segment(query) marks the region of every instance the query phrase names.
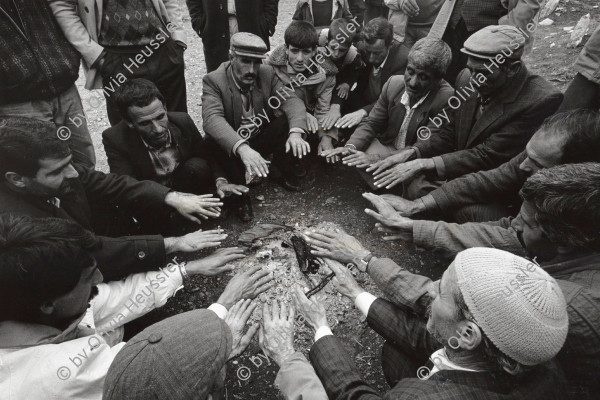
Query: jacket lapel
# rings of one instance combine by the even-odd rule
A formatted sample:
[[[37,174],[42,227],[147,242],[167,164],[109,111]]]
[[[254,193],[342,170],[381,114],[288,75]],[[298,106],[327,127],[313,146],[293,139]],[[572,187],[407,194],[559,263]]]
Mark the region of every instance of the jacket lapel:
[[[511,84],[506,87],[503,91],[496,96],[497,101],[492,101],[487,107],[480,117],[473,126],[466,143],[467,148],[492,124],[504,114],[504,105],[514,102],[517,98],[522,89],[528,74],[526,68],[522,67],[521,71],[511,80]],[[478,96],[470,96],[476,100]],[[477,108],[475,102],[475,109]],[[473,120],[471,116],[471,121]]]
[[[183,160],[187,160],[189,155],[190,148],[190,144],[187,137],[183,135],[183,134],[177,125],[173,124],[170,120],[169,125],[169,129],[173,139],[176,145]]]
[[[469,96],[462,107],[457,111],[461,115],[457,121],[456,128],[457,129],[455,133],[457,138],[457,142],[458,148],[465,148],[467,142],[472,135],[473,123],[476,111],[477,111],[478,96],[472,95],[474,96]]]
[[[155,178],[154,167],[148,151],[139,134],[133,131],[128,127],[126,127],[127,131],[125,136],[129,144],[129,153],[133,160],[134,165],[138,165],[141,173],[142,173],[141,180]]]
[[[428,94],[426,99],[418,106],[414,112],[413,117],[409,123],[405,142],[407,146],[411,143],[417,142],[415,136],[419,126],[424,125],[423,122],[428,116],[428,112],[434,99],[436,98],[439,87],[438,86]]]
[[[225,70],[226,77],[227,81],[227,85],[231,95],[230,95],[229,99],[226,99],[227,102],[231,101],[229,109],[233,111],[233,121],[234,123],[233,128],[236,129],[240,126],[241,122],[241,114],[242,106],[241,95],[232,79],[230,70],[231,66],[229,65]],[[227,109],[227,107],[224,108]]]

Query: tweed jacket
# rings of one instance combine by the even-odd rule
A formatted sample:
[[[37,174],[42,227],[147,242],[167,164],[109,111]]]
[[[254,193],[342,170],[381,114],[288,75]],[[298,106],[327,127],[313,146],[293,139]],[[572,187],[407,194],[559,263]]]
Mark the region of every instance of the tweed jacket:
[[[236,132],[240,126],[242,115],[242,99],[230,72],[231,67],[230,62],[225,62],[216,70],[203,76],[202,112],[204,132],[211,137],[226,151],[231,154],[235,144],[243,138]],[[294,92],[283,90],[283,84],[271,66],[260,65],[252,95],[252,99],[255,115],[255,120],[260,120],[262,124],[266,124],[274,118],[276,109],[280,108],[286,114],[290,129],[295,128],[306,130],[306,109],[303,101],[298,98]]]
[[[228,18],[227,0],[186,0],[193,29],[201,38],[205,49],[212,53],[224,54],[224,60],[229,49],[230,37]],[[262,38],[269,48],[269,37],[274,34],[277,22],[278,8],[278,0],[235,0],[236,10],[236,16],[239,32],[247,32],[255,34]]]
[[[476,88],[475,80],[467,69],[463,70],[457,78],[455,99],[460,103],[453,102],[447,114],[438,116],[436,126],[431,129],[431,139],[417,142],[415,146],[419,158],[433,158],[437,174],[440,179],[452,179],[473,172],[495,168],[523,151],[528,141],[546,117],[553,114],[562,101],[562,94],[541,76],[530,74],[524,66],[503,90],[494,96],[478,119],[475,119],[478,107],[478,95],[469,90],[465,101],[461,101],[460,97],[465,97],[465,88]]]
[[[594,32],[589,39],[578,57],[574,67],[575,71],[581,74],[593,83],[600,85],[600,25]]]
[[[358,150],[364,151],[375,138],[385,145],[393,145],[406,116],[406,107],[400,102],[405,90],[404,75],[391,77],[386,83],[379,98],[370,112],[368,117],[359,124],[347,143],[355,145]],[[426,126],[429,122],[429,118],[438,115],[448,103],[448,99],[453,95],[454,90],[446,81],[442,80],[439,85],[430,92],[425,100],[417,107],[409,124],[405,142],[407,146],[412,145],[417,139],[416,131],[422,126]]]
[[[0,212],[27,215],[40,218],[51,217],[70,219],[75,221],[88,230],[94,230],[94,220],[103,217],[94,213],[94,208],[90,203],[95,200],[106,204],[117,205],[125,209],[135,216],[140,211],[162,210],[165,197],[169,189],[156,183],[148,181],[139,182],[129,177],[106,174],[75,165],[80,177],[73,181],[73,191],[59,198],[61,204],[58,208],[50,204],[43,198],[14,192],[4,184],[0,184]],[[94,254],[106,280],[119,279],[132,273],[155,269],[164,263],[166,256],[163,237],[156,235],[118,237],[117,238],[99,237],[102,245]]]
[[[387,60],[385,62],[380,73],[381,75],[381,89],[382,88],[392,75],[403,75],[407,64],[409,50],[405,45],[401,44],[393,43],[390,48]],[[374,106],[378,98],[368,98],[364,95],[368,93],[369,77],[373,70],[373,66],[368,64],[361,72],[357,80],[357,88],[349,95],[360,98],[361,108],[369,113]]]
[[[597,378],[597,372],[600,367],[600,255],[596,254],[572,256],[564,256],[564,259],[541,263],[542,268],[557,280],[567,303],[569,323],[569,331],[566,341],[556,359],[567,379],[567,391],[571,399],[594,399],[600,389],[600,383]],[[428,303],[436,294],[437,290],[433,281],[427,277],[411,273],[389,259],[383,258],[373,260],[369,265],[368,274],[389,299],[397,306],[413,310],[418,315],[425,317]],[[481,246],[476,240],[469,244],[465,244],[465,248]]]
[[[496,372],[474,372],[454,370],[439,371],[427,380],[422,380],[416,377],[401,379],[393,388],[382,396],[362,380],[351,357],[337,337],[330,335],[318,340],[310,349],[310,359],[326,390],[329,398],[341,400],[410,399],[515,399],[559,399],[563,398],[557,377],[550,369],[539,366],[522,378],[516,378],[506,373]],[[427,331],[426,322],[405,309],[401,309],[390,302],[382,299],[378,299],[371,305],[367,318],[368,324],[389,342],[402,347],[415,354],[424,354],[424,362],[432,352],[442,347]]]
[[[120,175],[127,175],[139,180],[157,180],[156,172],[149,153],[139,134],[128,127],[125,121],[121,122],[103,132],[103,144],[107,156],[110,172]],[[189,114],[182,112],[168,112],[169,129],[181,155],[182,163],[193,157],[198,157],[207,160],[212,169],[215,179],[219,177],[225,177],[224,169],[214,160],[214,154],[209,143],[201,135]]]
[[[94,65],[103,51],[103,47],[98,42],[98,35],[100,31],[103,14],[103,0],[48,0],[53,12],[67,39],[81,55],[84,61],[84,70],[86,74],[85,89],[95,89],[102,88],[102,78],[99,70]],[[163,24],[163,30],[171,35],[172,39],[186,43],[186,36],[183,28],[182,15],[179,0],[151,0],[156,11]]]

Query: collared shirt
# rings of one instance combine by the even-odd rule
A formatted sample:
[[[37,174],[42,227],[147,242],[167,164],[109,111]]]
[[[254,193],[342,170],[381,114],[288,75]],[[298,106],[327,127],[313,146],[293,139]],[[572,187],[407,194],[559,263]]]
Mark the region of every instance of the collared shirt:
[[[166,144],[160,148],[156,148],[147,143],[142,136],[142,141],[146,147],[150,156],[157,177],[157,181],[161,184],[168,186],[170,185],[173,172],[179,165],[181,161],[181,155],[177,145],[173,140],[170,131],[168,133],[168,138]]]
[[[430,92],[426,94],[416,102],[411,108],[410,103],[410,99],[407,92],[405,90],[400,101],[407,111],[395,142],[395,148],[399,150],[404,148],[407,134],[407,130],[416,110],[425,100],[428,96]]]
[[[255,116],[255,112],[252,97],[252,92],[254,89],[254,84],[246,90],[243,90],[230,69],[229,73],[235,85],[241,96],[242,104],[242,116],[238,130],[239,133],[244,132],[244,136],[239,141],[235,143],[232,149],[232,153],[236,154],[237,148],[248,139],[256,135],[260,128],[254,123],[252,118]]]
[[[378,76],[384,66],[386,62],[388,57],[389,57],[389,50],[388,53],[386,56],[386,57],[382,63],[381,63],[379,67],[374,67],[372,73],[374,76]]]

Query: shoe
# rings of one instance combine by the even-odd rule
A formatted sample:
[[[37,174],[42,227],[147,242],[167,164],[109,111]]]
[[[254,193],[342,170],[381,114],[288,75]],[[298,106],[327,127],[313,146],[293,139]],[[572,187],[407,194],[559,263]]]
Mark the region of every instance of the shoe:
[[[237,215],[242,222],[248,222],[252,220],[254,216],[253,215],[251,200],[250,196],[246,195],[242,195],[239,201],[236,205],[235,211]]]
[[[282,176],[275,181],[281,186],[288,191],[294,192],[298,192],[301,188],[299,180],[289,177]]]

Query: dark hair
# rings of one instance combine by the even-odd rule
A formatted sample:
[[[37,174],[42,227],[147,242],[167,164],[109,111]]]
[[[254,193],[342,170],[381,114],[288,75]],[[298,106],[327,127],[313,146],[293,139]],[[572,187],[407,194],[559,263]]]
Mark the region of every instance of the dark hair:
[[[114,94],[114,100],[121,116],[123,119],[130,121],[130,117],[128,111],[130,107],[143,107],[147,106],[157,99],[161,101],[161,103],[166,104],[163,96],[154,83],[146,79],[137,78],[128,80],[122,84]]]
[[[561,113],[555,114],[547,118],[537,131],[547,131],[556,133],[564,136],[564,142],[563,153],[561,161],[562,164],[572,163],[593,162],[600,162],[600,114],[598,111],[586,109],[579,109]]]
[[[17,117],[12,117],[0,120],[0,174],[3,180],[6,172],[14,172],[27,177],[35,176],[40,167],[39,161],[43,159],[61,159],[71,155],[70,149],[65,141],[59,139],[58,129],[54,123],[31,118]],[[64,126],[59,129],[69,129]]]
[[[354,31],[347,30],[349,25],[357,25],[352,22],[348,22],[348,20],[341,18],[337,18],[332,21],[329,28],[328,33],[328,41],[336,38],[339,33],[343,36],[343,40],[341,40],[345,45],[346,41],[349,47],[352,44],[357,34],[356,28]]]
[[[43,303],[66,294],[75,288],[84,269],[93,265],[94,259],[90,251],[99,245],[95,236],[73,221],[55,218],[34,218],[9,214],[0,214],[0,321],[9,320],[34,321]]]
[[[291,45],[301,49],[309,48],[313,49],[317,47],[318,43],[318,35],[314,26],[310,23],[306,21],[292,21],[285,31],[284,35],[284,39],[286,47]]]
[[[600,163],[584,163],[580,164],[566,164],[540,170],[529,178],[524,184],[520,192],[522,198],[533,206],[535,210],[535,218],[541,229],[550,242],[559,245],[594,251],[600,249]]]
[[[388,46],[392,43],[393,37],[393,25],[391,24],[384,18],[379,17],[371,20],[364,26],[362,33],[362,37],[366,43],[370,44],[374,44],[378,39],[384,39],[385,45]]]

